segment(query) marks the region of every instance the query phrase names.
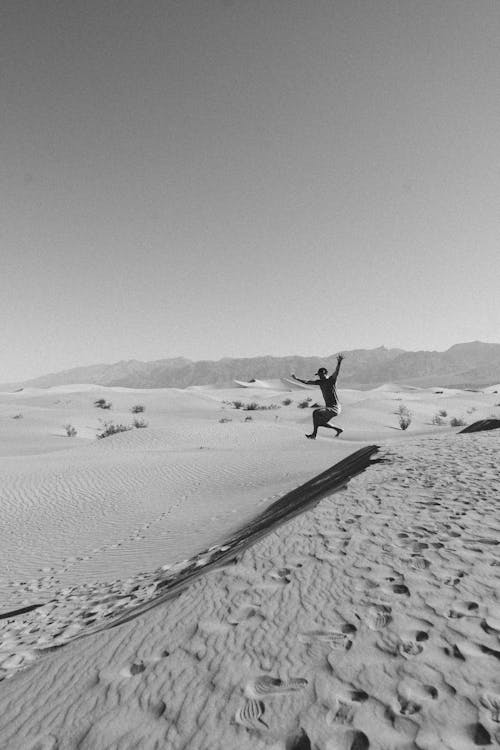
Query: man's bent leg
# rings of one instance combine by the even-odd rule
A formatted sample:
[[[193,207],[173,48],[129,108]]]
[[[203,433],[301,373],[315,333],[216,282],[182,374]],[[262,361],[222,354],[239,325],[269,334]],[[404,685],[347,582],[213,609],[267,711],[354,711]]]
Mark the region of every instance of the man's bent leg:
[[[310,434],[306,434],[306,437],[310,439],[315,439],[316,437],[318,428],[321,424],[321,411],[323,411],[319,409],[315,409],[313,413],[313,432]]]

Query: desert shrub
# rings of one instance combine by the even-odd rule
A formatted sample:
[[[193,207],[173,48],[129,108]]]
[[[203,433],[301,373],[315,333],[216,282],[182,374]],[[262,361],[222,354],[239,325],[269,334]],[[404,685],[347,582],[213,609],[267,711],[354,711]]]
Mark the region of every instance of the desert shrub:
[[[401,430],[406,430],[410,425],[412,421],[412,413],[405,404],[400,404],[397,412],[398,416],[398,420]]]
[[[410,415],[408,414],[406,415],[400,415],[399,418],[399,423],[401,430],[407,430],[410,425],[412,420]]]
[[[468,415],[469,414],[471,414],[475,412],[476,410],[477,412],[477,407],[472,407],[467,410]]]
[[[297,404],[297,408],[308,408],[310,403],[311,403],[312,399],[311,397],[307,397],[307,398]]]
[[[19,413],[12,416],[12,419],[21,419],[23,418],[23,414]]]
[[[287,398],[283,400],[282,403],[283,406],[287,406],[291,404],[293,399]]]
[[[246,416],[244,420],[246,422],[252,421],[252,416]]]
[[[435,425],[441,426],[445,424],[445,420],[443,418],[440,413],[433,415],[431,422],[434,426]]]
[[[143,413],[145,410],[145,406],[141,405],[135,405],[131,408],[131,412],[134,414]]]
[[[220,419],[219,418],[219,423],[221,423],[221,424],[230,422],[233,420],[230,418],[224,417]]]
[[[140,418],[135,418],[133,422],[133,426],[138,429],[148,427],[148,424],[144,419]]]
[[[111,409],[112,404],[110,403],[112,402],[108,402],[103,398],[102,398],[95,401],[94,400],[94,405],[96,408],[107,409]]]
[[[454,427],[465,426],[467,422],[462,418],[458,418],[454,417],[450,419],[450,426]]]
[[[251,402],[244,405],[244,410],[249,411],[257,410],[260,408],[259,407],[258,403],[254,402]]]
[[[438,412],[439,416],[443,417],[447,417],[448,416],[448,412],[445,410],[441,410]]]
[[[105,422],[99,429],[97,433],[97,438],[101,439],[117,433],[128,431],[133,429],[132,426],[128,426],[121,424],[115,424],[111,422]]]
[[[243,406],[243,402],[239,400],[234,400],[232,403],[235,409],[239,409]]]
[[[68,437],[74,437],[77,435],[77,431],[75,427],[70,424],[66,424],[65,426],[64,424],[64,428]]]

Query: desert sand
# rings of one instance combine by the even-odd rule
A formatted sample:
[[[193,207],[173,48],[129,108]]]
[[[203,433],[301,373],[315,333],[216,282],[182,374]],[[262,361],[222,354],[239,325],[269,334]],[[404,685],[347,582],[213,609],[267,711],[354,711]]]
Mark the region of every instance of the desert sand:
[[[468,423],[500,414],[500,385],[473,391],[388,384],[370,391],[339,390],[344,412],[335,421],[345,429],[341,439],[323,429],[315,442],[304,439],[311,426],[311,403],[321,403],[320,392],[283,379],[212,388],[138,390],[77,385],[0,394],[0,510],[2,515],[0,594],[0,747],[9,750],[128,750],[132,748],[179,750],[268,750],[457,749],[500,745],[500,508],[498,486],[499,430],[465,435],[449,421],[454,417]],[[280,498],[353,453],[374,444],[382,460],[233,556],[227,541]],[[96,439],[104,420],[130,425],[137,416],[148,426]],[[197,577],[165,602],[165,590],[188,570],[197,570]],[[401,431],[397,412],[404,405],[412,412],[410,428]],[[113,403],[109,411],[94,407],[97,398]],[[225,551],[224,566],[207,565]],[[234,401],[266,408],[243,410]],[[72,425],[78,434],[68,438],[64,425]],[[144,413],[131,414],[133,405],[144,405]]]

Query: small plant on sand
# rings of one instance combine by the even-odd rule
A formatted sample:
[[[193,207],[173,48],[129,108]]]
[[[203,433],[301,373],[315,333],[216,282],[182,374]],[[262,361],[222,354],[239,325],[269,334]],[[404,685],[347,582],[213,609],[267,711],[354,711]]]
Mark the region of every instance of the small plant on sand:
[[[74,437],[77,435],[77,431],[75,427],[70,424],[66,424],[65,426],[64,424],[64,428],[68,437]]]
[[[248,422],[253,420],[252,416],[246,416],[244,420],[244,422]]]
[[[94,400],[94,405],[96,408],[107,409],[111,409],[112,404],[110,403],[112,402],[108,402],[103,398],[102,398],[95,401]]]
[[[245,411],[252,411],[260,409],[258,403],[254,402],[252,402],[245,404],[244,407],[243,407]]]
[[[440,417],[446,417],[448,416],[448,412],[445,410],[439,410],[438,414],[439,414]]]
[[[143,413],[145,410],[145,406],[141,405],[135,405],[131,408],[131,412],[134,414]]]
[[[235,409],[239,409],[243,406],[243,402],[239,400],[234,400],[232,403]]]
[[[454,417],[450,419],[450,426],[454,427],[465,426],[467,422],[462,418],[458,418]]]
[[[469,414],[471,414],[475,412],[476,410],[477,412],[477,407],[472,407],[467,410],[468,415]]]
[[[133,429],[132,426],[128,426],[121,424],[115,424],[111,422],[104,422],[97,433],[97,438],[102,439],[115,434],[122,432],[128,431]]]
[[[431,422],[434,425],[441,426],[445,424],[445,421],[442,416],[438,413],[433,416]]]
[[[308,408],[310,403],[311,403],[312,399],[313,398],[309,397],[305,399],[297,404],[297,408]]]
[[[133,426],[138,429],[144,428],[148,427],[148,422],[141,418],[135,418],[133,422]]]
[[[219,423],[223,424],[226,423],[231,422],[232,420],[231,418],[223,417],[220,420],[219,418]]]
[[[19,413],[12,416],[12,419],[21,419],[23,418],[23,414]]]
[[[283,400],[282,403],[283,406],[287,406],[291,404],[293,399],[287,398]]]
[[[398,420],[401,430],[407,430],[410,425],[412,421],[412,413],[405,404],[400,404],[397,412],[398,416]]]

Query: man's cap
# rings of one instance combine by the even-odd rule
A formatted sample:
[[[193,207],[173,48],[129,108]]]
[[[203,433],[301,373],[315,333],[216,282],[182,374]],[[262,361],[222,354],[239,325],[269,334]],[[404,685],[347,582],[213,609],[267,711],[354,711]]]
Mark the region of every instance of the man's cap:
[[[325,373],[325,375],[328,371],[327,368],[323,367],[322,367],[318,369],[318,371],[314,374],[316,375],[320,375],[321,373]]]

